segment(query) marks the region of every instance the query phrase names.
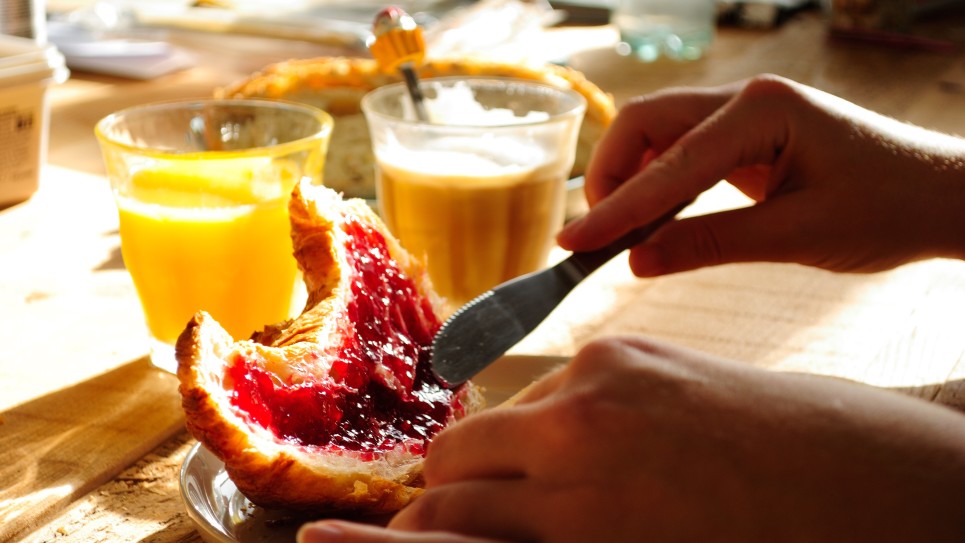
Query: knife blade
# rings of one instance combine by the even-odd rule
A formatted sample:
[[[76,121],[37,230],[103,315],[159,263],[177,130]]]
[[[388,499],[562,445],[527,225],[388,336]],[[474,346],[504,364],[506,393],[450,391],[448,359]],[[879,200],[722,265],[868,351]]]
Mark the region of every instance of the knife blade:
[[[605,263],[625,250],[644,241],[692,202],[688,201],[677,206],[648,225],[635,229],[611,244],[595,251],[574,253],[554,266],[510,280],[480,295],[457,310],[442,326],[434,338],[432,346],[431,367],[436,377],[452,387],[461,384],[492,363],[539,325],[576,285]]]

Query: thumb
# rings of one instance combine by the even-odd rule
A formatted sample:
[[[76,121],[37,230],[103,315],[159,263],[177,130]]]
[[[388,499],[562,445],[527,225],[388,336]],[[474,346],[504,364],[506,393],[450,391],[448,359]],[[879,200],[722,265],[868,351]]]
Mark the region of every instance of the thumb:
[[[783,202],[770,201],[749,207],[677,220],[667,224],[644,243],[633,248],[630,253],[629,264],[634,274],[640,277],[651,277],[729,263],[759,261],[813,264],[820,259],[814,250],[822,245],[814,240],[819,236],[812,221],[801,215],[800,210],[796,212]]]
[[[454,533],[438,532],[411,532],[388,529],[383,527],[335,520],[324,520],[303,525],[297,533],[296,538],[297,543],[414,543],[499,543],[498,541],[459,535]]]

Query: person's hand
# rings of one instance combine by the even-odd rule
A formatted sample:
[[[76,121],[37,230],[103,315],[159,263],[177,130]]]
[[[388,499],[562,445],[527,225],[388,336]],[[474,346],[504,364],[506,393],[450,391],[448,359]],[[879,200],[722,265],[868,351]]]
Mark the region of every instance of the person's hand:
[[[303,543],[327,541],[446,541],[469,543],[488,541],[866,541],[876,540],[965,541],[965,523],[961,516],[961,489],[965,487],[965,417],[950,410],[889,392],[832,378],[770,372],[638,338],[599,340],[582,349],[569,365],[536,383],[515,406],[492,409],[470,417],[439,434],[430,446],[425,465],[426,492],[392,519],[388,530],[326,522],[303,529]],[[317,535],[322,528],[337,529],[341,539]]]
[[[502,543],[496,540],[464,536],[451,532],[418,532],[387,529],[372,525],[363,524],[340,520],[325,520],[304,525],[300,528],[296,539],[298,543]]]
[[[578,251],[597,249],[628,231],[651,221],[681,202],[689,201],[724,178],[758,203],[752,207],[671,222],[648,241],[630,252],[630,267],[638,276],[653,276],[724,263],[754,261],[793,262],[839,271],[862,272],[878,271],[914,260],[939,256],[965,259],[965,140],[928,131],[888,119],[820,91],[774,76],[761,76],[745,82],[709,89],[670,89],[640,98],[624,107],[596,149],[586,174],[585,190],[591,212],[561,230],[557,242],[566,249]]]

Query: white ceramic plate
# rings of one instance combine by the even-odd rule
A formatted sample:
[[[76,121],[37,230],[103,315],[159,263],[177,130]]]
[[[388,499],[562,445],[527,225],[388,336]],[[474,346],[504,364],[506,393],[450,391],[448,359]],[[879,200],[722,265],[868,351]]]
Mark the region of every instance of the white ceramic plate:
[[[227,474],[221,461],[198,442],[188,453],[182,465],[180,475],[180,493],[189,516],[196,525],[203,540],[209,543],[292,542],[300,526],[312,518],[285,511],[267,510],[251,504],[238,490]],[[566,361],[563,357],[506,356],[497,361],[473,380],[479,386],[483,387],[488,405],[498,405],[554,367]]]

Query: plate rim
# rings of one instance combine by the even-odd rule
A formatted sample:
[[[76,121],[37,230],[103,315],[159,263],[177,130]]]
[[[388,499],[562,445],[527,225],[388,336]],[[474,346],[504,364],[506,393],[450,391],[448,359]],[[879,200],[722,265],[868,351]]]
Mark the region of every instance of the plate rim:
[[[189,494],[187,478],[191,475],[191,469],[200,469],[196,465],[202,455],[210,455],[210,460],[217,463],[221,467],[216,467],[215,472],[224,471],[224,464],[212,453],[205,448],[202,442],[197,441],[189,450],[182,462],[179,477],[179,493],[187,514],[205,541],[214,541],[218,543],[239,543],[238,539],[226,532],[223,523],[215,525],[210,522],[208,518],[198,510],[199,506]],[[205,505],[209,505],[206,500]]]

